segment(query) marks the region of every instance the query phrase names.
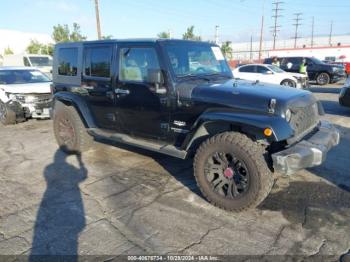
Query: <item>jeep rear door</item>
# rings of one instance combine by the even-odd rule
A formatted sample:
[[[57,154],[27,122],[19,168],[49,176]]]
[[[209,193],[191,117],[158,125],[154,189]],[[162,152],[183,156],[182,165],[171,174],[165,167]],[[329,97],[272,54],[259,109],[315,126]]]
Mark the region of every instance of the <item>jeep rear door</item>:
[[[88,44],[84,45],[82,80],[81,84],[86,93],[82,95],[86,99],[98,127],[105,129],[116,129],[116,123],[113,89],[113,76],[112,72],[114,72],[113,67],[116,66],[112,63],[115,52],[115,45],[106,43],[102,43],[100,44]]]
[[[122,132],[128,134],[138,137],[153,139],[165,139],[168,134],[167,130],[170,116],[167,104],[167,94],[157,94],[154,90],[154,84],[150,83],[148,75],[150,70],[160,70],[162,68],[155,45],[149,44],[131,44],[123,43],[118,46],[118,59],[119,73],[115,91],[116,97],[117,120]]]

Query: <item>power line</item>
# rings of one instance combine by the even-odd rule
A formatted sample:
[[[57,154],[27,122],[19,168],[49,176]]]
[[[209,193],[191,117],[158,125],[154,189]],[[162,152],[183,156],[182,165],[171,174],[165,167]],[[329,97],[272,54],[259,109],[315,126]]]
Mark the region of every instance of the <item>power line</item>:
[[[294,43],[294,48],[296,48],[297,44],[297,39],[301,37],[298,34],[298,28],[301,24],[300,21],[303,20],[299,17],[303,14],[301,13],[295,13],[293,14],[297,17],[293,19],[295,22],[295,24],[293,24],[295,27]]]
[[[279,6],[285,2],[277,1],[272,3],[276,7],[272,10],[274,11],[274,15],[271,17],[274,18],[274,26],[270,27],[274,29],[272,30],[273,36],[273,49],[275,49],[275,44],[276,42],[277,32],[281,31],[277,28],[279,28],[282,26],[278,25],[278,18],[283,16],[279,15],[279,11],[281,11],[284,9],[280,9]]]

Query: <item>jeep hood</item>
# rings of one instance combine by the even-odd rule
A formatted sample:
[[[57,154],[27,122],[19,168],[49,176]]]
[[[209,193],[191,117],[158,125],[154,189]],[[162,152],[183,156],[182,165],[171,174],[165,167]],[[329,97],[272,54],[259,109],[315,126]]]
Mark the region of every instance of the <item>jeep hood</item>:
[[[51,82],[46,82],[42,83],[38,83],[20,84],[15,84],[1,85],[0,83],[0,90],[3,90],[4,92],[16,94],[25,94],[44,93],[49,93],[51,92],[50,87]]]
[[[249,81],[231,79],[229,80],[218,83],[210,83],[200,84],[189,90],[186,93],[191,96],[190,99],[196,102],[202,102],[212,104],[212,106],[225,106],[241,110],[267,112],[271,99],[276,99],[276,111],[285,109],[287,107],[303,107],[312,103],[316,102],[315,97],[308,91],[277,85],[257,83]]]

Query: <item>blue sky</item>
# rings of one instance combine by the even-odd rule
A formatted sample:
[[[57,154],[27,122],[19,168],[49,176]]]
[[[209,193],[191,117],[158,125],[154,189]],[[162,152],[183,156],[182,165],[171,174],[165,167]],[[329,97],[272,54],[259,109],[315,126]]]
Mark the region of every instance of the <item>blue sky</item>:
[[[180,38],[188,26],[194,25],[197,34],[201,34],[204,39],[214,39],[214,26],[219,24],[221,40],[248,41],[252,35],[254,40],[258,40],[261,20],[261,16],[264,9],[265,19],[265,39],[271,38],[270,27],[273,23],[272,16],[272,0],[128,0],[99,0],[102,30],[103,35],[111,35],[115,38],[142,37],[156,37],[158,32],[171,30],[173,37]],[[79,23],[83,33],[90,39],[96,39],[96,32],[94,6],[94,0],[0,0],[0,7],[1,12],[0,21],[0,28],[18,30],[28,32],[51,34],[53,25]],[[282,27],[279,38],[289,39],[294,34],[293,23],[293,13],[303,12],[300,30],[301,36],[308,36],[311,31],[311,17],[315,16],[315,35],[328,35],[330,28],[330,24],[333,19],[333,34],[350,34],[350,21],[348,17],[350,13],[350,0],[284,0],[282,16],[279,23]]]

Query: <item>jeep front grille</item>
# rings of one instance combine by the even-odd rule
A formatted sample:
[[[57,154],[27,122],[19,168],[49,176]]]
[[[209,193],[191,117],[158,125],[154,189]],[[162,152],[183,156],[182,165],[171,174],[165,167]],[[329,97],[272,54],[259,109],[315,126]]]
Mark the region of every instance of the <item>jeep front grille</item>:
[[[290,123],[292,127],[295,132],[295,136],[297,136],[303,133],[313,127],[317,125],[319,118],[318,107],[317,102],[313,104],[303,108],[291,108],[292,114],[292,115]]]

